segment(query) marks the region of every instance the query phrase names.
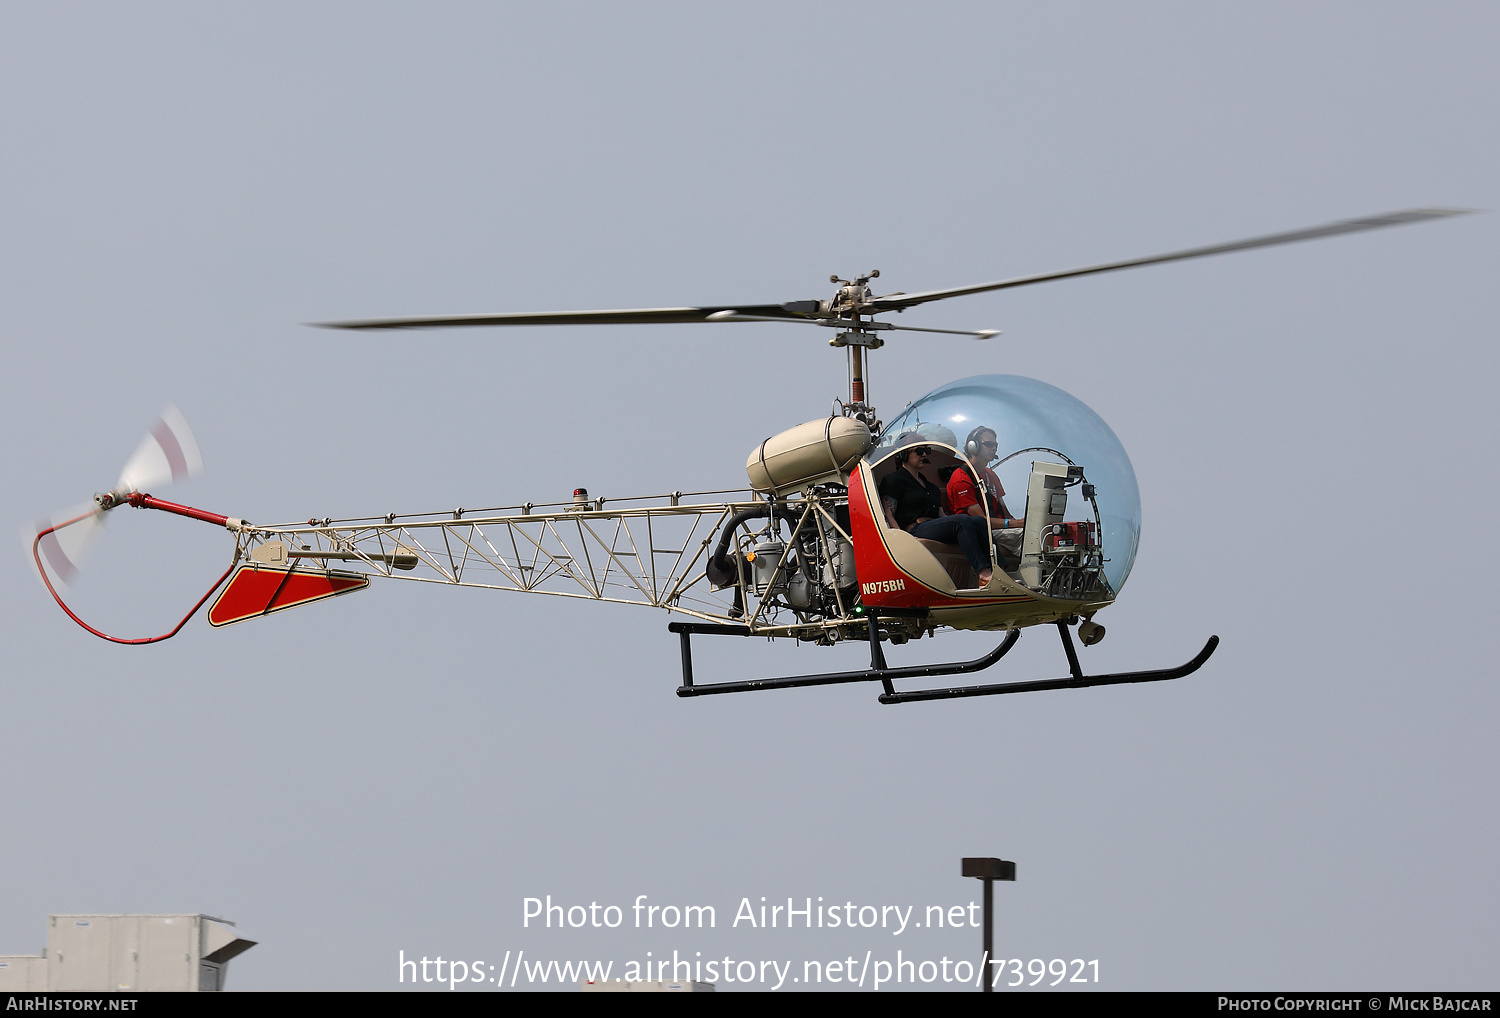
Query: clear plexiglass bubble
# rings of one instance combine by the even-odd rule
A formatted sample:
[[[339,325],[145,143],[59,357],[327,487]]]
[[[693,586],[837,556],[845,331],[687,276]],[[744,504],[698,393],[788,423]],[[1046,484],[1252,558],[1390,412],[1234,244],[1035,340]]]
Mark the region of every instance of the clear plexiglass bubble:
[[[945,432],[955,437],[951,444],[960,449],[977,429],[994,430],[999,444],[997,473],[1013,513],[1023,514],[1032,463],[1065,461],[1082,467],[1086,481],[1095,487],[1105,560],[1104,573],[1116,596],[1129,574],[1139,544],[1141,502],[1134,472],[1125,450],[1108,425],[1084,403],[1055,386],[1029,378],[1010,375],[980,375],[949,383],[916,400],[884,428],[879,444],[866,457],[872,464],[886,457],[905,434],[916,432],[931,441],[947,441]],[[1069,497],[1067,520],[1092,520],[1094,508],[1082,497]]]

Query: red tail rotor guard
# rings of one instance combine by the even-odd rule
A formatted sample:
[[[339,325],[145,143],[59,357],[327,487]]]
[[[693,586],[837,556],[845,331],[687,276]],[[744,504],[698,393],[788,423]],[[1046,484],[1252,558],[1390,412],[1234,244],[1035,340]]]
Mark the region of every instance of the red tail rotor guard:
[[[181,620],[168,632],[155,637],[123,638],[109,635],[88,625],[69,608],[52,585],[39,555],[39,549],[42,539],[58,530],[89,518],[94,513],[87,513],[59,524],[49,527],[39,532],[33,542],[33,557],[44,583],[54,599],[69,617],[88,632],[110,642],[128,645],[146,645],[166,640],[176,635],[225,581],[233,571],[240,557],[238,547],[229,567]],[[133,507],[158,509],[235,530],[241,529],[242,521],[235,520],[232,527],[229,517],[155,498],[148,494],[130,492],[126,499]]]

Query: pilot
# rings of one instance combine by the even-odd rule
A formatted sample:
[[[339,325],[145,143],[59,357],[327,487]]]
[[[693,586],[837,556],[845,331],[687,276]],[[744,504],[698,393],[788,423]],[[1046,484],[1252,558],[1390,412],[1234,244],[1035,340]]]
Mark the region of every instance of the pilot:
[[[1012,517],[1004,501],[1004,488],[990,466],[998,457],[998,444],[996,431],[981,425],[971,431],[965,443],[964,452],[968,460],[967,469],[956,469],[948,479],[946,491],[949,504],[953,512],[983,519],[987,509],[996,545],[1011,559],[1019,562],[1019,550],[1025,519]]]
[[[986,586],[992,577],[992,566],[984,518],[965,514],[943,516],[942,493],[936,485],[920,473],[930,463],[931,451],[926,445],[913,444],[899,453],[898,468],[880,481],[879,492],[888,525],[906,531],[916,537],[941,543],[957,544],[977,576],[979,585]],[[921,435],[902,436],[901,442],[921,443]]]

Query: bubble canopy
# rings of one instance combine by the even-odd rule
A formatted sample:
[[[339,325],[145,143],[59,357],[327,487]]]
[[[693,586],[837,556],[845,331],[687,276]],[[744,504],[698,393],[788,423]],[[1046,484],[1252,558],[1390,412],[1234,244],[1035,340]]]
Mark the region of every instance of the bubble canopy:
[[[970,434],[978,427],[995,431],[1000,462],[994,469],[1015,512],[1023,511],[1032,461],[1058,461],[1046,451],[1021,452],[1030,449],[1052,450],[1083,469],[1086,480],[1095,486],[1101,526],[1105,576],[1116,595],[1129,575],[1137,549],[1140,529],[1140,497],[1134,472],[1125,450],[1108,425],[1085,404],[1057,387],[1029,378],[1010,375],[981,375],[950,382],[915,401],[885,427],[879,444],[865,458],[874,465],[891,453],[903,435],[917,431],[930,441],[948,443],[961,450]],[[1083,498],[1069,498],[1067,519],[1092,519],[1093,509]]]

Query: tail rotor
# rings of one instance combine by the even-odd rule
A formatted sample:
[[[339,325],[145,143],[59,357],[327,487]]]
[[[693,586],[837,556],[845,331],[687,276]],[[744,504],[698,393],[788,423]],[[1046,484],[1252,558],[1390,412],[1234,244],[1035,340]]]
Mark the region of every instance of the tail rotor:
[[[41,572],[44,583],[71,586],[76,582],[89,555],[102,536],[107,510],[126,502],[132,492],[148,493],[150,489],[201,474],[203,463],[198,443],[186,421],[175,406],[167,406],[126,464],[114,489],[94,496],[93,502],[56,513],[36,523],[33,529],[23,531],[28,554]]]

